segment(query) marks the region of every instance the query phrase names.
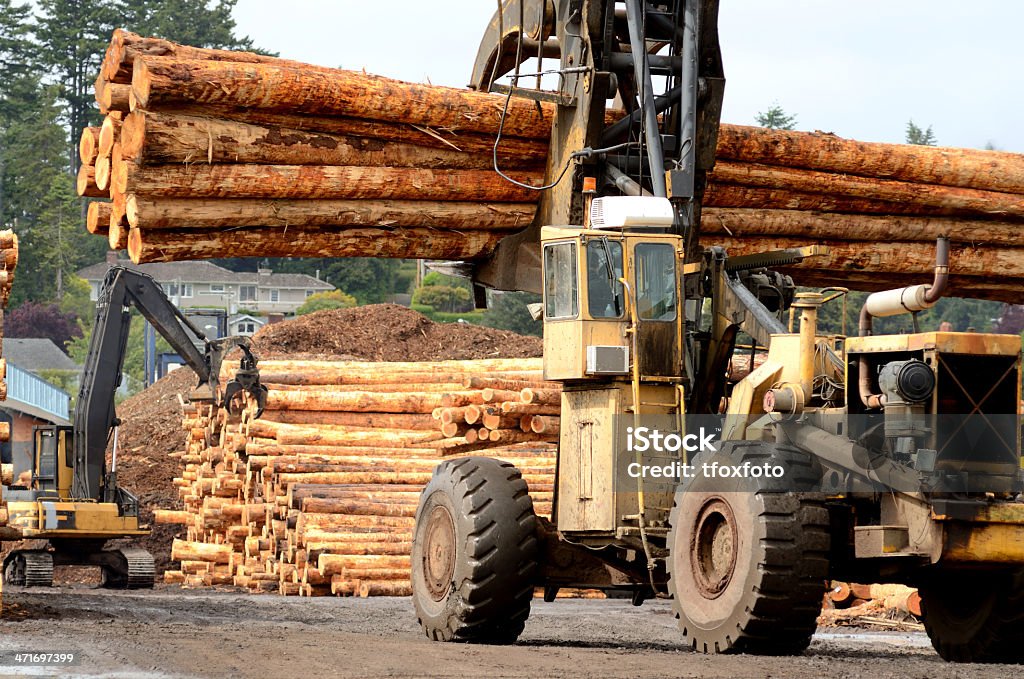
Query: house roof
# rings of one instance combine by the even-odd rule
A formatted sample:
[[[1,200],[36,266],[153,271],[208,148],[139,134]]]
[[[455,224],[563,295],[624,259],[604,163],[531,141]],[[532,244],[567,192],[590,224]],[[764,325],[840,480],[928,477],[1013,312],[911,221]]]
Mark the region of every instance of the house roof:
[[[237,314],[229,318],[229,324],[232,325],[240,321],[252,321],[262,326],[266,324],[267,320],[268,319],[256,317],[246,314]]]
[[[14,338],[4,337],[2,347],[3,355],[11,363],[25,370],[32,372],[37,372],[41,370],[53,370],[78,371],[82,368],[76,363],[48,338]]]
[[[259,287],[333,290],[335,286],[305,274],[275,273],[234,272],[207,261],[188,261],[144,264],[136,265],[127,260],[118,260],[117,265],[148,274],[160,283],[178,281],[190,283],[222,283],[240,285],[258,285]],[[88,281],[102,281],[112,265],[108,262],[101,262],[79,270],[76,275]]]

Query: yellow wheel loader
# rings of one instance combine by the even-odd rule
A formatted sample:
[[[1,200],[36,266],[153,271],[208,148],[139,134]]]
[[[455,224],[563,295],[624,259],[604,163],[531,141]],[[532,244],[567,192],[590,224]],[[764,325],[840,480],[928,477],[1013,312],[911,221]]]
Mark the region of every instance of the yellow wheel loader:
[[[948,242],[938,240],[934,281],[872,295],[863,309],[858,337],[829,336],[818,331],[818,310],[837,295],[797,289],[798,281],[773,270],[823,253],[817,246],[734,258],[700,237],[701,198],[713,163],[725,81],[717,33],[717,0],[507,0],[489,25],[473,70],[474,87],[555,104],[548,177],[533,226],[502,241],[492,259],[463,270],[481,287],[542,293],[545,377],[564,384],[553,514],[536,517],[524,480],[511,464],[478,456],[442,462],[421,497],[415,527],[412,582],[416,614],[427,636],[440,641],[511,643],[523,632],[536,586],[552,601],[561,586],[631,591],[635,605],[654,597],[672,599],[684,645],[704,653],[799,654],[810,642],[828,580],[905,583],[921,588],[925,628],[942,657],[952,661],[1017,662],[1024,660],[1024,514],[1020,461],[1020,337],[928,331],[888,336],[872,333],[873,317],[924,311],[940,298],[948,277]],[[734,385],[725,378],[740,335],[765,360]]]

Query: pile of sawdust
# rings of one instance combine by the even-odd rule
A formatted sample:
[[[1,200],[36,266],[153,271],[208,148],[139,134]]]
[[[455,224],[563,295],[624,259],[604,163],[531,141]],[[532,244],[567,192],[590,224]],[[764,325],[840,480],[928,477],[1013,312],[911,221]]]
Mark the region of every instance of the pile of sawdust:
[[[509,331],[459,323],[443,324],[434,322],[415,311],[392,303],[345,309],[321,311],[276,324],[264,326],[254,337],[257,352],[262,358],[284,357],[299,358],[304,356],[350,358],[372,361],[415,361],[539,357],[543,351],[541,338],[523,336]]]

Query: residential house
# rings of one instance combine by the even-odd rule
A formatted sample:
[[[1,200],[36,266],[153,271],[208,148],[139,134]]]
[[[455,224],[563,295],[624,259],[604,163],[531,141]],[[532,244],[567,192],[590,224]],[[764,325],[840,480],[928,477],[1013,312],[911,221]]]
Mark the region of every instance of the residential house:
[[[241,335],[250,336],[254,334],[267,323],[267,319],[256,317],[246,314],[238,314],[229,318],[229,333],[233,335]]]
[[[90,283],[92,299],[96,299],[107,271],[116,264],[151,275],[162,286],[169,297],[179,308],[224,308],[231,315],[249,312],[257,314],[292,314],[312,294],[333,290],[333,286],[320,279],[303,274],[289,274],[275,273],[268,269],[261,269],[256,272],[234,272],[206,261],[190,261],[136,265],[126,260],[118,259],[116,253],[110,251],[106,261],[81,269],[77,275]]]

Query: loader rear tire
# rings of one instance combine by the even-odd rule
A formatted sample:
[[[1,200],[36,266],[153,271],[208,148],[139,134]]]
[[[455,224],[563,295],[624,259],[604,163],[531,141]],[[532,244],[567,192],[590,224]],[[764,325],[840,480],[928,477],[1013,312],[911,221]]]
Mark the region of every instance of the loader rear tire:
[[[1002,573],[974,572],[947,572],[936,576],[920,587],[923,622],[933,646],[942,658],[951,662],[992,663],[1024,663],[1024,570]]]
[[[810,491],[820,483],[813,460],[798,448],[760,442],[725,442],[719,451],[700,456],[694,461],[695,475],[680,484],[670,519],[668,572],[673,603],[686,643],[694,650],[709,654],[737,652],[768,655],[795,655],[807,648],[815,629],[828,575],[829,516],[821,495]],[[751,466],[774,465],[784,469],[783,478],[717,478],[702,473],[704,462],[734,467],[749,462]]]
[[[428,638],[439,641],[503,644],[513,643],[522,632],[529,615],[538,564],[539,545],[535,534],[537,523],[526,483],[512,464],[490,458],[469,457],[447,461],[439,465],[422,494],[417,511],[412,556],[412,579],[413,599],[417,617]]]

